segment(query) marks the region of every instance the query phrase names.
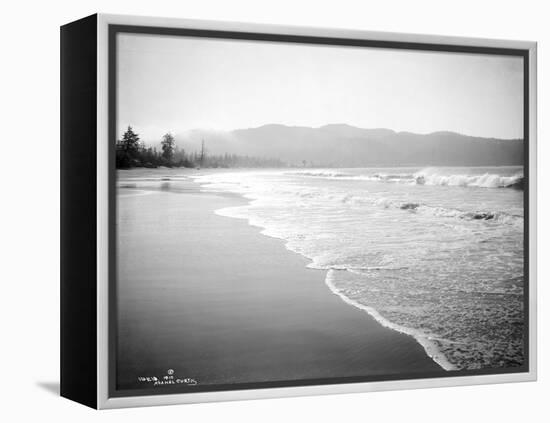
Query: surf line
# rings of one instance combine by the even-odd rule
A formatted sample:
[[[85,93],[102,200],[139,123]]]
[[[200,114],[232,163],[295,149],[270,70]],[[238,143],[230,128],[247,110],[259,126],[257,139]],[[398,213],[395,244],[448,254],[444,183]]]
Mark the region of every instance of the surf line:
[[[383,326],[401,333],[411,336],[422,346],[429,357],[443,369],[447,371],[458,370],[458,367],[451,363],[430,338],[430,337],[412,329],[401,326],[391,322],[386,319],[377,311],[373,308],[362,304],[349,298],[340,292],[335,286],[333,282],[333,278],[334,268],[327,271],[327,276],[325,279],[325,283],[333,293],[341,298],[344,302],[362,310],[367,313]]]

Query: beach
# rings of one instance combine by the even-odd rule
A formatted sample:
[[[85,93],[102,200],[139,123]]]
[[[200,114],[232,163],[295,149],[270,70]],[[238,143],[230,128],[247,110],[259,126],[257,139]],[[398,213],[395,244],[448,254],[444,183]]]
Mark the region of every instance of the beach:
[[[518,166],[482,167],[411,167],[221,170],[191,177],[207,192],[242,195],[249,201],[245,204],[216,210],[216,214],[246,221],[250,225],[260,228],[263,235],[283,240],[285,248],[309,259],[307,267],[326,271],[325,284],[345,302],[368,313],[384,326],[413,337],[425,348],[427,354],[446,370],[473,370],[487,368],[521,367],[524,363],[524,248],[523,191],[518,187],[523,179],[523,169]]]
[[[210,386],[259,382],[283,383],[301,380],[316,381],[329,378],[400,376],[441,374],[445,372],[413,337],[385,327],[364,311],[347,303],[329,289],[325,281],[328,271],[307,267],[310,260],[285,248],[283,240],[263,235],[260,228],[252,226],[245,220],[218,215],[216,211],[247,204],[248,200],[238,195],[200,191],[200,186],[189,177],[193,171],[163,169],[119,171],[117,197],[117,389],[152,388],[154,378],[160,379],[170,371],[179,378],[194,381],[193,386]],[[156,388],[165,389],[168,385],[158,384]]]

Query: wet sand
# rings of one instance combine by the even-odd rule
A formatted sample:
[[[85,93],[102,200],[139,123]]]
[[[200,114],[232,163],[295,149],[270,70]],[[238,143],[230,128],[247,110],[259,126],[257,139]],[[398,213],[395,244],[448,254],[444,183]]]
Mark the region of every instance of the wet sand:
[[[285,249],[283,241],[265,236],[242,220],[218,216],[214,210],[244,203],[241,197],[199,192],[197,185],[189,180],[166,177],[148,181],[128,181],[135,174],[123,172],[118,193],[118,328],[117,387],[122,390],[136,388],[148,389],[154,387],[153,379],[140,382],[139,377],[165,377],[170,368],[178,379],[191,378],[200,386],[258,382],[288,382],[292,380],[424,374],[444,372],[413,338],[382,326],[365,312],[345,303],[326,286],[326,272],[307,268],[307,259]],[[188,384],[156,386],[161,392]]]

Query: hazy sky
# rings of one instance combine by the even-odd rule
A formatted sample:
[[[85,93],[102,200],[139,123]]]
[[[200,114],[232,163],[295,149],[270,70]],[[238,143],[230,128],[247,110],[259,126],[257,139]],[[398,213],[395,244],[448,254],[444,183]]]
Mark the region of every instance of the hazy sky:
[[[175,133],[197,128],[225,130],[254,127],[270,123],[316,127],[331,123],[344,123],[365,128],[383,127],[401,131],[427,133],[442,130],[454,131],[469,135],[504,138],[523,138],[523,67],[521,58],[513,57],[348,47],[342,47],[148,35],[118,34],[118,129],[119,135],[130,123],[145,141],[155,141],[168,131]]]

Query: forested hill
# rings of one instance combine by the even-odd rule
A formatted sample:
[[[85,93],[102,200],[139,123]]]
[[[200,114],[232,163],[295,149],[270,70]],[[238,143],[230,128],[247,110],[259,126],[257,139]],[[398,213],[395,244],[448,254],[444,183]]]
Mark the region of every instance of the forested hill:
[[[260,127],[223,132],[197,130],[175,135],[179,145],[183,144],[188,151],[198,150],[202,139],[206,140],[209,153],[222,154],[229,152],[233,154],[272,158],[294,165],[305,163],[309,165],[346,167],[385,165],[439,165],[462,166],[503,165],[523,165],[523,140],[519,139],[508,140],[474,137],[451,132],[436,132],[429,134],[418,134],[407,132],[398,132],[388,129],[364,129],[342,124],[335,124],[314,128],[271,124]]]

